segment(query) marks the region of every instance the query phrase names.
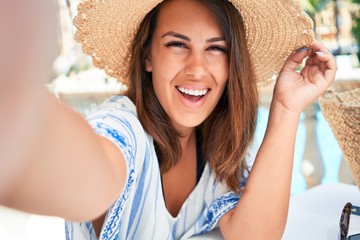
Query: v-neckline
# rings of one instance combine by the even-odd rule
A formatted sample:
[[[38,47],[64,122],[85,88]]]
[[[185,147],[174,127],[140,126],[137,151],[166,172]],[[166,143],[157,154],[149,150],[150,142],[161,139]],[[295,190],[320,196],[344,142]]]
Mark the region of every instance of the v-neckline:
[[[205,169],[206,163],[203,158],[202,149],[202,139],[201,134],[197,128],[196,131],[196,185],[187,197],[181,206],[176,216],[172,215],[167,208],[166,203],[164,192],[164,188],[163,183],[161,172],[160,173],[160,181],[163,205],[169,218],[173,220],[177,219],[181,213],[184,207],[187,203],[190,197],[196,190],[202,178]]]
[[[183,210],[186,206],[188,202],[192,195],[194,195],[203,179],[205,170],[206,170],[207,165],[205,162],[203,171],[199,180],[192,191],[190,193],[185,200],[181,206],[177,215],[175,216],[172,215],[167,208],[166,205],[163,188],[163,185],[161,179],[161,173],[160,175],[161,193],[162,205],[165,210],[167,216],[170,220],[175,221],[179,218],[182,213]]]

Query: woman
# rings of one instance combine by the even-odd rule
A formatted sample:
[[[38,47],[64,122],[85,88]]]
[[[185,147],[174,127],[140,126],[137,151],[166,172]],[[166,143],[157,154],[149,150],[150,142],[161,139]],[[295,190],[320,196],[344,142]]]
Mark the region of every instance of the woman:
[[[311,25],[296,1],[281,2],[198,0],[137,1],[125,2],[116,1],[94,2],[89,0],[80,4],[78,16],[74,21],[77,28],[76,38],[83,46],[83,50],[93,57],[94,63],[112,76],[117,77],[129,86],[126,94],[109,98],[88,120],[96,135],[80,117],[52,99],[44,107],[44,124],[36,139],[46,150],[34,148],[35,160],[18,180],[26,183],[17,185],[7,205],[21,209],[39,213],[56,215],[75,221],[66,223],[66,239],[184,239],[207,232],[218,226],[226,239],[280,239],[285,227],[289,197],[295,136],[300,114],[307,106],[323,93],[334,78],[336,67],[334,60],[326,48],[316,41],[312,43]],[[266,135],[257,153],[250,147],[254,132],[258,101],[257,82],[262,83],[272,78],[283,64],[276,83]],[[295,70],[306,56],[308,60],[300,73]],[[274,13],[283,8],[287,11],[277,20]],[[25,204],[21,198],[32,196]],[[284,61],[284,57],[300,47]]]

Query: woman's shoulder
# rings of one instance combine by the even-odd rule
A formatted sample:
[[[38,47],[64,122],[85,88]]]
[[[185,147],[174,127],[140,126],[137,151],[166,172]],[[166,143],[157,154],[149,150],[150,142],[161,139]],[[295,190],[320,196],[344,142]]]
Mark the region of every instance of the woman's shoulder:
[[[140,121],[137,116],[135,104],[126,96],[122,95],[117,95],[108,98],[102,103],[98,109],[87,117],[87,121],[94,129],[97,133],[106,136],[111,136],[116,138],[114,139],[127,139],[127,141],[135,143],[136,142],[141,141],[141,139],[148,139],[147,135]]]
[[[130,112],[134,113],[136,116],[136,107],[135,105],[127,96],[123,95],[115,95],[106,99],[100,106],[97,112],[102,111],[108,111],[119,110],[123,111]]]
[[[141,124],[137,116],[135,104],[126,96],[122,95],[115,95],[106,99],[98,108],[98,109],[89,115],[87,117],[88,122],[103,122],[107,120],[112,120],[118,122],[127,123],[128,127],[135,127],[135,125],[141,126]]]

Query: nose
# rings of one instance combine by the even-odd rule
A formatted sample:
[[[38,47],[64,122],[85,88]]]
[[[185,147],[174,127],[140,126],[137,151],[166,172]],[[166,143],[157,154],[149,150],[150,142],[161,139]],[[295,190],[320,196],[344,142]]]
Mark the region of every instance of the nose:
[[[192,52],[188,57],[185,72],[188,77],[193,80],[200,80],[206,77],[208,73],[208,69],[207,69],[205,56],[202,53],[198,52]]]

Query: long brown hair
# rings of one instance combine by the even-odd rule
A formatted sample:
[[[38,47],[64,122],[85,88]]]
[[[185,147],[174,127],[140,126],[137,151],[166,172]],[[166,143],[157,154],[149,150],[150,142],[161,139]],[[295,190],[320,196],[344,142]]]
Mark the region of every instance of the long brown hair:
[[[228,47],[229,67],[229,77],[224,91],[215,109],[205,121],[198,127],[202,133],[203,145],[202,151],[205,160],[210,164],[218,179],[226,183],[229,188],[235,192],[240,192],[240,183],[247,168],[244,158],[248,147],[253,138],[256,125],[256,118],[258,106],[258,95],[257,86],[249,54],[246,46],[245,29],[241,16],[232,4],[226,0],[198,0],[213,12],[222,31]],[[140,27],[133,40],[130,52],[130,66],[128,74],[129,83],[126,95],[136,104],[138,116],[144,128],[154,139],[162,173],[167,171],[176,164],[181,155],[181,148],[179,140],[179,134],[175,129],[166,113],[161,106],[154,92],[151,73],[145,72],[145,61],[150,51],[152,37],[156,27],[158,14],[165,1],[149,12],[141,23]]]

